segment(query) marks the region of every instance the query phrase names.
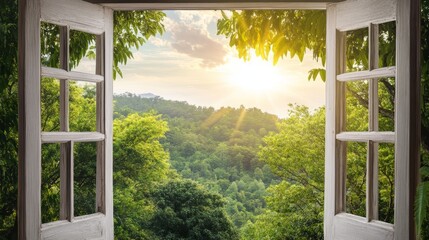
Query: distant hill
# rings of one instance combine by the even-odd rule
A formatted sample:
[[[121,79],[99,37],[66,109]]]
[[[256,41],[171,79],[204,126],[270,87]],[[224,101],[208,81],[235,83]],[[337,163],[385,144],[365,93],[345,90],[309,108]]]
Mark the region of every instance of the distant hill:
[[[189,121],[198,122],[201,126],[209,128],[218,125],[226,126],[230,128],[239,128],[244,131],[248,131],[252,129],[258,131],[263,128],[268,131],[277,131],[276,123],[279,119],[276,115],[263,112],[257,108],[244,108],[243,106],[239,108],[227,107],[223,107],[217,110],[212,107],[206,107],[191,105],[184,101],[180,101],[166,100],[151,93],[139,94],[125,93],[114,96],[116,117],[121,115],[125,116],[133,112],[146,112],[152,110],[154,110],[167,118],[183,118]]]
[[[153,98],[160,97],[152,93],[144,93],[142,94],[141,94],[136,95],[142,98]]]

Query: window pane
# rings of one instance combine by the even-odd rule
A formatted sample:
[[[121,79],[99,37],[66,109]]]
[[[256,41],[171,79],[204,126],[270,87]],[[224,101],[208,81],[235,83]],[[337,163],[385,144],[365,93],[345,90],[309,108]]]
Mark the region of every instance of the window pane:
[[[348,82],[346,84],[346,115],[347,119],[346,126],[346,131],[368,131],[368,118],[369,114],[368,107],[368,83],[367,79],[362,81]]]
[[[42,223],[46,223],[55,221],[59,220],[60,208],[60,148],[60,144],[42,144],[42,170],[41,193],[41,211]]]
[[[379,127],[380,131],[394,131],[394,116],[395,110],[394,106],[395,102],[395,78],[381,78],[378,80],[378,84],[379,90],[378,88],[379,102]]]
[[[69,47],[70,55],[70,69],[76,71],[94,74],[96,73],[96,35],[91,34],[74,30],[70,30],[70,49]]]
[[[396,57],[396,22],[392,21],[394,22],[390,22],[384,23],[379,25],[379,67],[383,67],[394,66],[397,64],[395,63]]]
[[[48,67],[59,68],[60,64],[59,55],[60,57],[60,30],[59,26],[49,23],[41,22],[41,65]]]
[[[79,216],[91,214],[96,212],[96,177],[97,143],[75,143],[74,146],[74,212],[74,216]]]
[[[58,79],[42,77],[41,80],[41,125],[42,131],[48,132],[55,131],[59,131],[60,127],[60,83]]]
[[[364,217],[366,216],[366,169],[367,147],[367,143],[349,142],[347,144],[346,169],[347,174],[346,181],[346,212]]]
[[[96,84],[83,82],[69,81],[70,99],[69,103],[70,111],[70,131],[75,132],[79,132],[96,131]]]
[[[379,173],[379,220],[393,224],[394,218],[394,151],[394,144],[380,143],[379,146],[379,165],[378,169]]]
[[[368,42],[369,38],[368,32],[368,28],[358,29],[359,30],[348,31],[346,34],[346,72],[352,72],[357,71],[368,70]]]

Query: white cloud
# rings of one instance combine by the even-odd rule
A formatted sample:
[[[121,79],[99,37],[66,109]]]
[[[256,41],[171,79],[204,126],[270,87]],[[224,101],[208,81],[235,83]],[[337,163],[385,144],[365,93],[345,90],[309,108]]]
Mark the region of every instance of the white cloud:
[[[177,24],[178,23],[171,18],[167,16],[168,17],[164,18],[163,22],[162,22],[165,28],[165,32],[167,33],[173,31],[175,28]]]
[[[209,11],[175,11],[168,14],[163,23],[169,36],[156,39],[154,38],[152,43],[156,46],[168,46],[177,52],[186,55],[199,61],[199,67],[208,68],[212,68],[221,65],[225,63],[225,58],[228,52],[225,48],[223,43],[215,39],[210,36],[209,25],[211,24],[215,24],[221,12]]]
[[[162,37],[152,37],[149,39],[149,43],[150,43],[157,47],[162,47],[171,46],[170,42],[166,41],[167,40],[160,38]]]
[[[173,33],[173,41],[171,45],[176,51],[201,60],[201,66],[204,67],[211,68],[225,63],[225,59],[224,59],[227,54],[227,52],[222,44],[212,39],[207,35],[198,29],[194,28],[184,25],[179,25]]]
[[[214,23],[219,19],[221,15],[220,11],[180,11],[178,12],[177,12],[181,23],[196,28],[204,30],[204,32],[208,32],[208,28],[209,24]]]

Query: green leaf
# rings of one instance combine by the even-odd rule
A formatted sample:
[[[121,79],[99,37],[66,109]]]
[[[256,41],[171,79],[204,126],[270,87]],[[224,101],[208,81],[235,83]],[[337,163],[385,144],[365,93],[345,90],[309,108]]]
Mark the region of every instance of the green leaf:
[[[418,236],[420,236],[422,231],[424,221],[426,220],[428,216],[427,214],[429,210],[429,182],[421,182],[417,189],[415,205],[415,218],[417,233]]]
[[[326,70],[321,68],[314,68],[316,69],[312,69],[309,71],[308,80],[314,80],[312,81],[316,80],[317,76],[320,75],[320,79],[321,77],[322,81],[325,81],[326,79]]]
[[[428,178],[429,176],[429,167],[425,166],[424,166],[420,168],[420,173],[422,178],[425,179],[423,178]]]
[[[320,72],[319,73],[321,77],[322,81],[324,81],[325,83],[326,79],[326,70],[324,69],[320,69]]]

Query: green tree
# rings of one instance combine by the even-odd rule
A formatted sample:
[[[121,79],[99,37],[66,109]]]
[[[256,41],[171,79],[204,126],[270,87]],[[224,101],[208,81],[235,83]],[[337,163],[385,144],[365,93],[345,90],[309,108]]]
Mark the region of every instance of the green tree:
[[[217,239],[221,240],[228,239],[238,239],[238,234],[232,223],[227,216],[224,209],[225,202],[219,194],[209,192],[200,185],[190,180],[173,180],[155,189],[152,195],[156,208],[153,218],[149,221],[149,228],[159,237],[163,239]]]
[[[265,239],[264,234],[272,239],[323,239],[323,233],[324,156],[324,136],[325,112],[323,108],[311,113],[308,108],[300,106],[293,106],[289,117],[279,123],[280,132],[270,134],[264,138],[264,144],[260,149],[259,155],[261,160],[269,165],[273,173],[281,177],[280,184],[272,184],[268,189],[268,194],[266,198],[267,210],[256,218],[254,222],[248,222],[242,230],[242,237],[246,239],[259,238]],[[366,149],[359,146],[348,147],[347,188],[347,212],[363,215],[365,211],[364,201],[365,197],[365,192],[360,184],[365,182],[365,176],[361,175],[364,168],[366,155]],[[380,175],[379,179],[380,187],[380,217],[385,221],[390,221],[393,217],[393,208],[392,201],[395,187],[391,185],[393,173],[392,150],[386,147],[380,147]],[[354,123],[362,123],[366,117],[362,114],[358,115],[353,114],[353,118],[347,119],[355,126],[359,126],[358,131],[365,127]],[[350,98],[350,112],[359,112],[360,108]]]
[[[289,117],[279,123],[280,132],[270,134],[264,138],[264,144],[261,148],[259,154],[261,160],[269,165],[273,173],[279,176],[283,180],[278,184],[268,187],[268,195],[266,199],[268,210],[263,214],[257,217],[254,223],[248,223],[243,230],[243,239],[250,239],[257,237],[263,237],[260,239],[323,239],[323,202],[324,180],[324,118],[325,114],[324,109],[320,109],[311,115],[307,107],[295,106],[291,111]]]
[[[160,115],[151,112],[143,114],[131,114],[126,117],[115,119],[114,124],[114,171],[115,235],[116,239],[152,239],[151,232],[142,227],[149,219],[153,211],[153,205],[150,200],[148,194],[153,189],[155,184],[165,180],[169,171],[169,155],[163,148],[160,142],[168,129],[166,122],[160,119]],[[74,171],[75,185],[75,215],[79,216],[94,213],[95,200],[96,150],[96,143],[75,143],[74,151],[75,167]],[[44,144],[42,149],[42,222],[58,221],[59,213],[59,144]],[[73,116],[85,116],[71,119],[70,124],[76,131],[95,131],[95,112],[94,89],[86,87],[82,87],[72,84],[70,88],[71,109],[69,113]],[[47,109],[41,113],[47,129],[58,130],[58,109],[54,111],[58,97],[55,91],[59,86],[59,82],[54,79],[46,78],[43,82],[42,94],[48,95],[42,102],[42,109]],[[51,92],[55,100],[51,99]]]
[[[185,178],[195,180],[212,191],[218,192],[224,196],[227,203],[227,212],[235,226],[239,228],[249,220],[253,220],[255,215],[260,214],[266,205],[264,198],[266,194],[265,185],[275,182],[278,177],[272,174],[268,166],[258,160],[257,151],[258,146],[262,141],[262,137],[270,131],[276,130],[278,118],[271,114],[263,113],[260,109],[252,108],[251,109],[226,107],[215,111],[211,108],[198,107],[187,103],[167,100],[160,98],[150,99],[131,94],[123,94],[115,97],[115,104],[116,118],[120,118],[121,114],[128,115],[134,112],[145,112],[153,110],[162,113],[163,119],[169,123],[170,130],[162,142],[163,146],[170,152],[171,166]],[[254,180],[254,170],[259,167],[264,183]],[[244,116],[240,121],[239,127],[236,126],[240,116]],[[228,187],[236,185],[236,191],[232,189]]]
[[[429,239],[429,170],[428,172],[429,164],[429,0],[422,0],[421,29],[421,46],[422,52],[421,56],[422,92],[421,120],[422,122],[422,155],[421,159],[422,166],[420,170],[421,174],[421,179],[422,181],[417,191],[416,212],[415,214],[418,233],[421,235],[422,239]]]
[[[247,10],[245,11],[232,11],[229,17],[226,13],[222,13],[223,18],[218,21],[218,33],[226,36],[229,40],[230,46],[236,47],[240,57],[245,59],[249,59],[253,50],[257,56],[267,59],[272,55],[273,62],[277,63],[279,59],[288,56],[293,57],[297,56],[301,61],[307,49],[312,49],[315,58],[324,61],[325,53],[326,23],[326,11],[274,10]]]
[[[17,23],[18,23],[17,14],[18,10],[16,0],[6,0],[0,2],[0,52],[2,53],[0,59],[0,155],[0,229],[0,239],[17,239],[16,211],[17,192],[17,180],[18,166],[17,162],[18,154],[18,126],[17,83],[17,69],[18,65],[17,52],[18,38],[17,34],[18,30]]]
[[[150,231],[145,230],[143,226],[150,218],[154,211],[154,206],[149,197],[149,192],[156,188],[156,184],[166,180],[169,172],[169,155],[163,148],[159,141],[166,136],[165,134],[168,129],[166,122],[160,119],[160,115],[152,113],[144,114],[132,114],[122,119],[115,119],[114,124],[114,200],[115,239],[152,239]]]

